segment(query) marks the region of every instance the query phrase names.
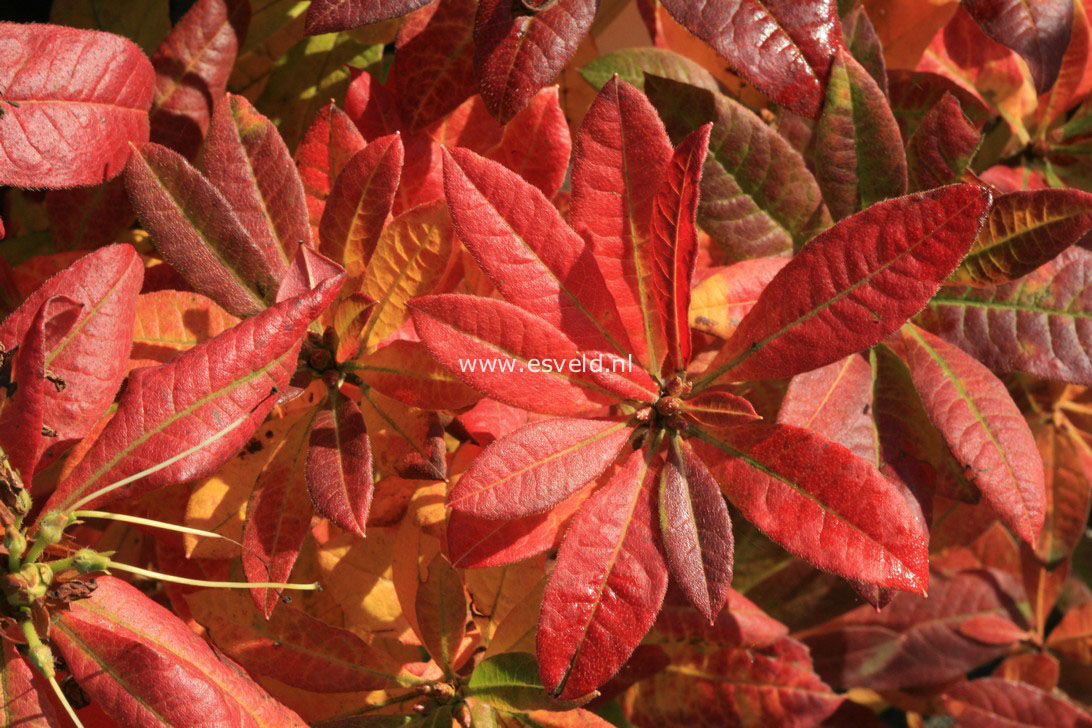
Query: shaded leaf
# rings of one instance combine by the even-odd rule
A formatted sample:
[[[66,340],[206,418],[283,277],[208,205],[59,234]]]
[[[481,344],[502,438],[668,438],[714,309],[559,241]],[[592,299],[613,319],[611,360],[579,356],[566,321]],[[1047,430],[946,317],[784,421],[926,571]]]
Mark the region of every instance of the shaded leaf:
[[[868,72],[885,96],[887,95],[887,71],[884,56],[884,48],[865,6],[857,6],[841,16],[841,24],[843,41],[854,57]]]
[[[1032,423],[1037,445],[1044,462],[1046,479],[1046,504],[1044,526],[1035,545],[1035,553],[1046,565],[1054,565],[1072,554],[1084,534],[1092,501],[1092,453],[1083,439],[1069,427],[1062,429],[1049,424]]]
[[[1078,728],[1092,724],[1092,716],[1075,705],[1030,685],[998,678],[982,678],[961,683],[944,692],[943,699],[947,712],[958,720],[960,725],[969,728],[991,728],[1003,724],[1048,728]]]
[[[158,253],[186,278],[197,292],[207,295],[233,314],[240,316],[252,315],[274,301],[279,275],[286,267],[277,251],[261,248],[248,234],[222,194],[180,155],[165,147],[150,143],[136,147],[127,164],[125,176],[127,189],[142,223],[153,236]]]
[[[418,132],[446,115],[477,91],[477,78],[474,74],[473,37],[478,0],[437,0],[429,9],[410,17],[401,30],[393,64],[390,69],[387,83],[397,100],[404,129],[409,132]]]
[[[430,0],[313,0],[308,8],[306,19],[307,34],[314,35],[354,28],[407,14],[427,4]]]
[[[623,49],[603,54],[580,68],[580,75],[596,89],[600,89],[616,75],[623,81],[643,90],[645,73],[713,91],[719,91],[717,80],[709,71],[685,56],[665,48],[640,47]]]
[[[702,461],[694,455],[689,447],[676,441],[668,453],[668,458],[659,476],[659,515],[666,561],[674,580],[699,612],[712,624],[729,598],[734,547],[731,522],[726,504],[717,484]]]
[[[923,321],[930,329],[961,348],[995,371],[1023,371],[1045,378],[1092,385],[1092,367],[1084,353],[1088,350],[1087,338],[1092,332],[1087,326],[1092,300],[1087,292],[1087,282],[1092,274],[1092,252],[1072,247],[1021,280],[991,288],[945,287],[931,300]]]
[[[1073,25],[1074,3],[1069,0],[1047,0],[1033,3],[1013,2],[1006,0],[962,0],[962,5],[990,37],[1014,50],[1027,62],[1039,93],[1044,93],[1056,82],[1070,38]]]
[[[332,391],[315,419],[310,432],[306,464],[307,487],[316,511],[339,527],[363,537],[373,495],[373,467],[371,450],[364,419],[357,405],[350,399]]]
[[[359,404],[364,417],[371,442],[377,470],[386,473],[395,473],[405,478],[435,480],[444,480],[446,470],[444,428],[437,414],[414,408],[392,399],[375,390],[364,389]]]
[[[479,81],[482,96],[489,110],[503,123],[515,116],[541,88],[552,82],[575,53],[580,42],[590,28],[600,0],[560,0],[538,12],[518,14],[509,0],[480,0],[474,30],[474,75]]]
[[[802,3],[789,0],[734,0],[718,3],[665,0],[662,4],[676,20],[714,48],[737,71],[777,103],[799,113],[813,117],[818,116],[827,74],[840,43],[837,10],[835,0],[811,0]]]
[[[50,7],[50,23],[79,28],[105,31],[129,38],[138,44],[145,53],[152,53],[171,27],[168,3],[155,1],[133,6],[124,0],[58,0]]]
[[[250,4],[248,0],[199,0],[186,11],[151,58],[155,71],[155,93],[150,120],[152,141],[170,147],[191,161],[195,159],[213,115],[213,107],[223,95],[240,46],[246,36],[250,20]]]
[[[147,110],[151,102],[154,72],[140,49],[131,41],[108,33],[35,24],[1,23],[0,34],[4,49],[0,85],[4,91],[0,121],[0,184],[22,187],[53,188],[99,184],[121,173],[129,154],[129,144],[147,141],[149,130]]]
[[[322,693],[380,689],[387,684],[385,660],[355,634],[315,618],[292,606],[284,605],[268,619],[256,610],[250,597],[237,589],[227,593],[211,590],[202,590],[186,596],[186,601],[197,621],[207,629],[213,642],[253,675],[274,678],[297,688]]]
[[[548,696],[538,676],[538,669],[534,654],[511,652],[490,657],[480,662],[471,675],[467,686],[468,694],[496,708],[508,711],[555,710],[562,705]]]
[[[127,195],[123,178],[115,178],[109,182],[94,186],[48,191],[45,199],[53,242],[58,250],[92,249],[117,241],[131,225],[136,216]]]
[[[798,152],[750,110],[727,96],[668,80],[646,76],[645,91],[660,114],[672,139],[677,142],[703,124],[713,121],[706,167],[703,173],[699,223],[711,236],[725,263],[753,257],[784,254],[801,245],[830,224],[830,217],[824,205],[820,188]]]
[[[295,417],[294,423],[283,439],[273,444],[274,454],[260,473],[248,503],[242,541],[243,545],[242,564],[248,582],[287,582],[310,528],[313,512],[308,482],[312,472],[308,465],[310,432],[319,412],[304,411]],[[250,589],[253,602],[267,619],[272,614],[280,598],[280,589]]]
[[[675,659],[688,666],[684,669],[662,672],[637,687],[632,698],[631,719],[642,725],[720,725],[743,726],[786,725],[818,725],[842,703],[843,698],[833,693],[812,670],[807,649],[797,642],[787,638],[763,650],[731,648],[705,652],[692,647],[682,647],[674,652]]]
[[[1053,259],[1062,251],[1082,239],[1092,227],[1092,195],[1078,190],[1044,189],[1013,192],[996,197],[985,224],[964,260],[949,279],[950,283],[983,287],[1006,283],[1028,274]]]
[[[878,690],[898,689],[955,679],[1009,651],[1012,644],[999,644],[981,641],[965,635],[960,629],[962,622],[987,616],[1023,621],[1016,604],[1021,591],[1013,578],[998,572],[971,570],[952,575],[934,574],[928,598],[900,593],[882,613],[865,605],[823,626],[804,639],[815,655],[817,672],[837,687],[867,687]]]
[[[433,658],[448,671],[456,667],[454,660],[465,635],[467,620],[467,604],[462,579],[442,554],[436,554],[427,566],[427,575],[419,585],[414,606],[419,635],[423,644]]]
[[[972,122],[964,115],[958,99],[949,92],[945,92],[942,98],[924,117],[912,136],[906,140],[908,168],[908,190],[912,192],[938,187],[958,181],[967,169],[981,142],[981,135]]]
[[[874,425],[871,415],[873,375],[868,362],[860,355],[852,355],[840,361],[794,377],[790,383],[777,418],[777,423],[792,425],[811,430],[841,444],[863,459],[875,462],[877,457]]]
[[[826,102],[816,128],[814,143],[817,182],[834,219],[840,220],[879,201],[906,193],[907,164],[902,139],[884,93],[864,68],[844,49],[835,58],[827,88]]]

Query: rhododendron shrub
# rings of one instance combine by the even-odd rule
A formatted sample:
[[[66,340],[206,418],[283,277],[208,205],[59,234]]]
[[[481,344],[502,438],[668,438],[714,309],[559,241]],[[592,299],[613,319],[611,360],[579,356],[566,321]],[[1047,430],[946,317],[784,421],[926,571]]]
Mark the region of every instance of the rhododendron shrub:
[[[53,0],[33,23],[0,21],[0,524],[3,528],[0,711],[8,725],[847,726],[953,721],[961,725],[1092,726],[1092,595],[1088,580],[1092,460],[1092,338],[1089,334],[1092,30],[1084,1],[888,0],[350,0],[146,2]]]

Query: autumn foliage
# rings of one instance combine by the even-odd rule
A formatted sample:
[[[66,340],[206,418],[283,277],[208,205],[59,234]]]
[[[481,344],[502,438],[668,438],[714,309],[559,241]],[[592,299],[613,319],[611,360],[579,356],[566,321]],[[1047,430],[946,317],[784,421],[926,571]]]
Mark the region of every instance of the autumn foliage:
[[[0,613],[0,712],[5,726],[463,726],[1092,726],[1092,45],[1086,0],[318,0],[52,1],[38,23],[0,21],[0,522],[4,529]]]

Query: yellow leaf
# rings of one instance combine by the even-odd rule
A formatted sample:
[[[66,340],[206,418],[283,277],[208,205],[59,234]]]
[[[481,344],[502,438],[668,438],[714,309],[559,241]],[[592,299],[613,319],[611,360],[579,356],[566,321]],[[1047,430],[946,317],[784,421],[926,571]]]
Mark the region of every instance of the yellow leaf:
[[[361,336],[365,351],[374,350],[379,342],[401,327],[407,316],[406,303],[411,299],[428,293],[442,277],[451,256],[453,236],[446,204],[440,199],[414,208],[398,216],[384,229],[365,275],[362,293],[376,301],[372,314]]]

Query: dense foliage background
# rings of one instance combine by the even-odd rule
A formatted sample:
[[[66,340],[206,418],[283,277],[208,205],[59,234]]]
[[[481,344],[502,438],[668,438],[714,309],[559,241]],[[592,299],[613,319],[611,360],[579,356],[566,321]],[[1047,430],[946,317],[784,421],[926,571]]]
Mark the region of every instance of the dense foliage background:
[[[141,0],[55,0],[0,9],[0,465],[0,523],[5,527],[0,702],[5,725],[650,726],[1092,726],[1092,602],[1089,519],[1092,496],[1092,26],[1084,0]],[[605,372],[560,362],[606,362]]]

